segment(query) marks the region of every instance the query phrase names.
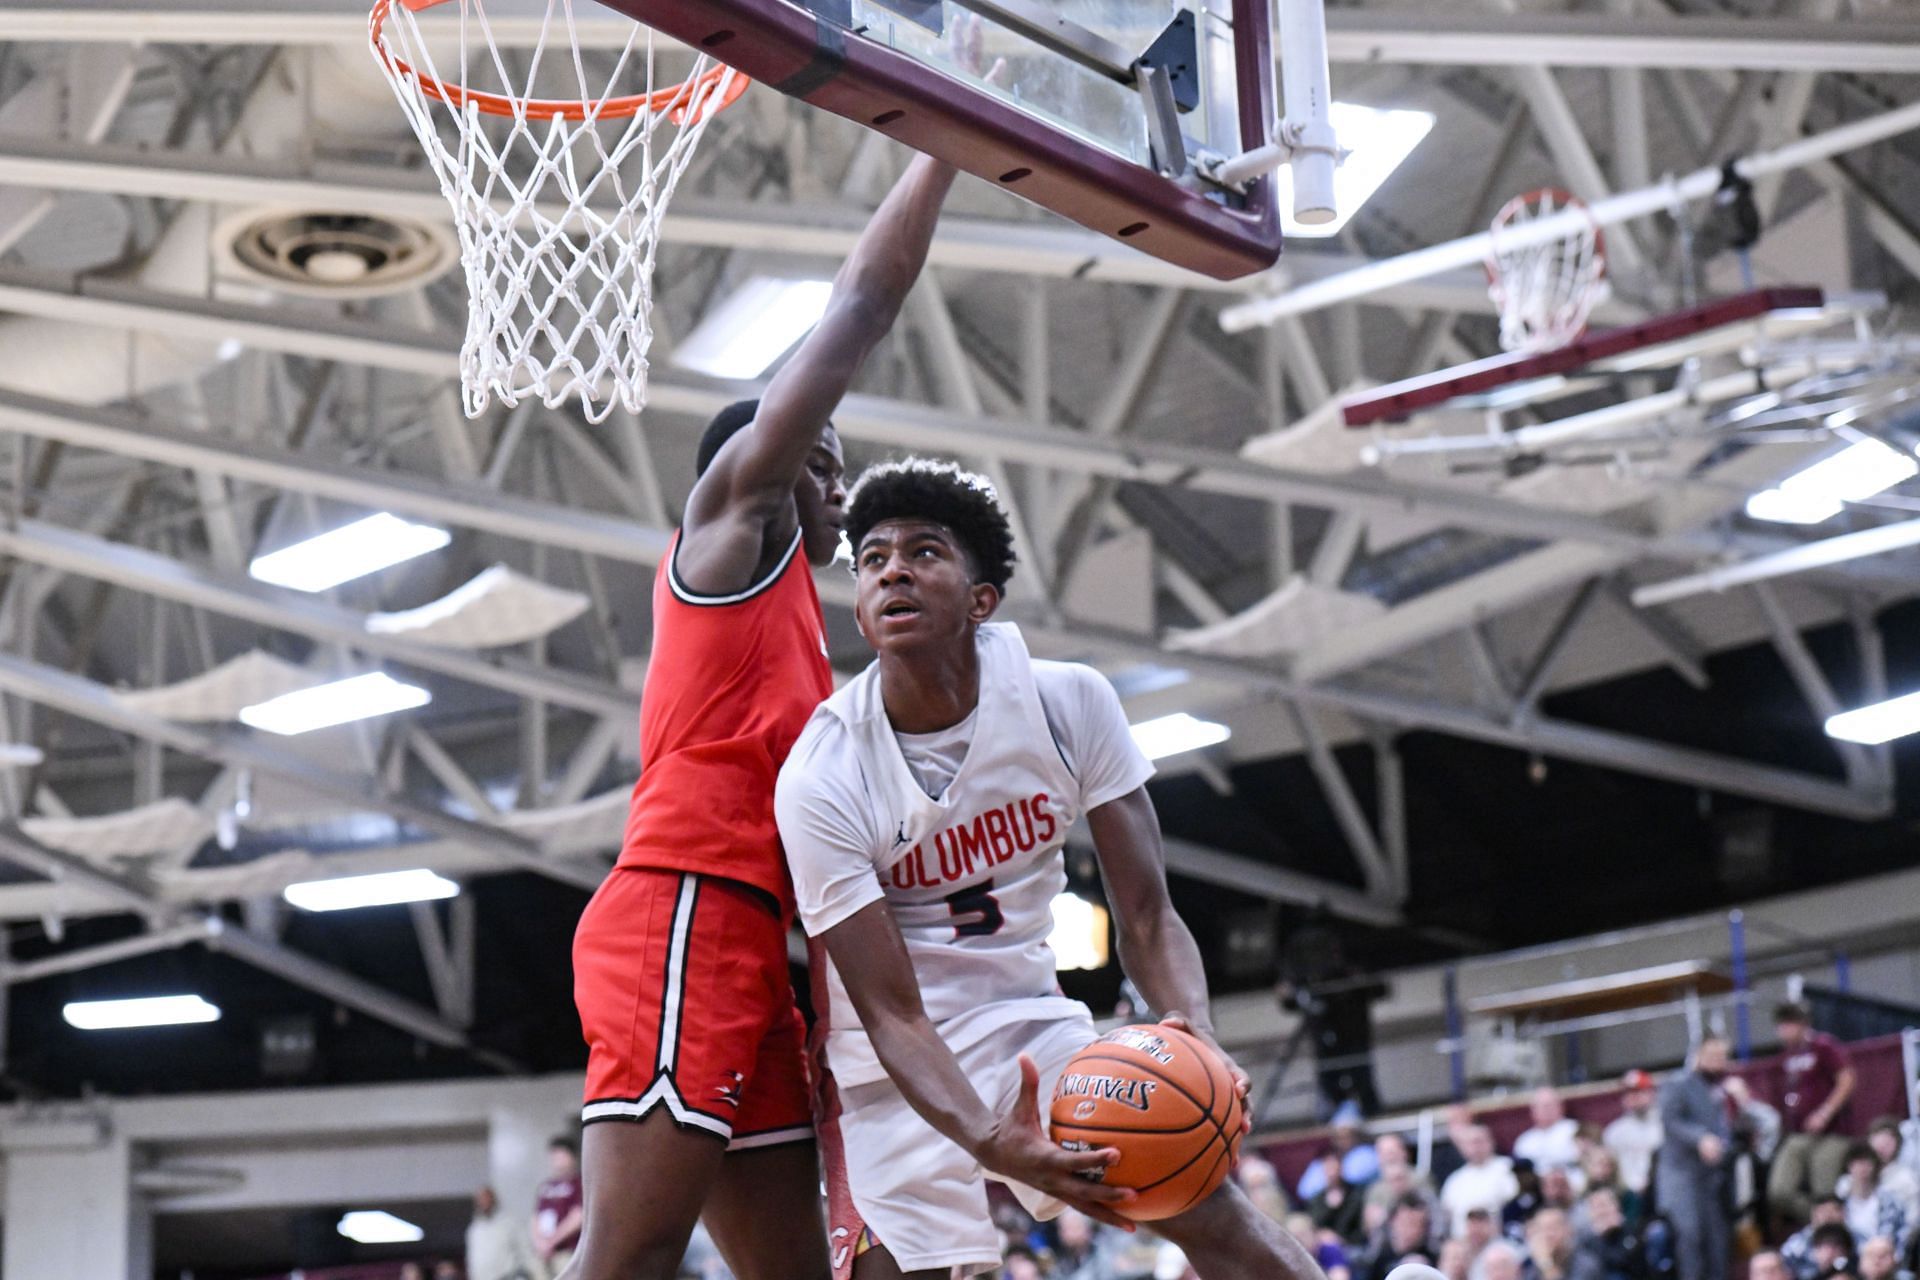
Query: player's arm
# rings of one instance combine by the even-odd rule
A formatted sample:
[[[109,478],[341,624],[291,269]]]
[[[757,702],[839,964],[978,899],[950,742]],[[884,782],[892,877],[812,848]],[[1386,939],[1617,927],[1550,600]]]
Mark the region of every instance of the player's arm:
[[[1114,1149],[1072,1153],[1053,1143],[1042,1130],[1037,1099],[1038,1071],[1030,1058],[1021,1054],[1022,1083],[1019,1101],[1010,1113],[998,1116],[988,1109],[924,1011],[913,963],[888,903],[878,899],[820,935],[876,1053],[897,1088],[921,1117],[994,1173],[1035,1188],[1108,1223],[1132,1229],[1112,1208],[1133,1198],[1133,1192],[1086,1181],[1082,1172],[1106,1168],[1119,1158]]]
[[[584,1204],[571,1208],[556,1226],[550,1238],[554,1242],[565,1239],[570,1235],[579,1231],[584,1221]]]
[[[1836,1072],[1834,1087],[1825,1103],[1808,1117],[1807,1127],[1811,1132],[1823,1133],[1831,1126],[1833,1119],[1854,1093],[1857,1083],[1857,1074],[1849,1061]]]
[[[837,275],[825,314],[763,392],[753,424],[725,446],[689,497],[680,560],[682,570],[699,589],[733,588],[750,582],[761,553],[760,537],[791,508],[789,499],[830,416],[849,389],[867,357],[889,331],[923,267],[942,205],[957,171],[923,154],[915,159],[880,206]]]
[[[1250,1085],[1249,1076],[1219,1047],[1212,1028],[1209,998],[1201,956],[1189,929],[1175,910],[1167,886],[1160,826],[1151,800],[1143,786],[1091,810],[1087,815],[1115,925],[1122,969],[1153,1005],[1219,1050],[1240,1083],[1243,1095]]]

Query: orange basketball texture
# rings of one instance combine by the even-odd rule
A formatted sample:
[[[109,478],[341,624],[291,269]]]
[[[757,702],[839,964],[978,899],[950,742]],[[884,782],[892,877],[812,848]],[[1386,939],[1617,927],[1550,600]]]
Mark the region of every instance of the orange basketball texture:
[[[1051,1106],[1051,1137],[1069,1150],[1118,1148],[1122,1159],[1103,1173],[1104,1184],[1135,1189],[1139,1197],[1119,1211],[1140,1222],[1172,1217],[1196,1205],[1217,1189],[1229,1171],[1241,1142],[1242,1106],[1234,1079],[1219,1056],[1193,1036],[1166,1025],[1134,1025],[1112,1031],[1078,1053],[1067,1066],[1055,1088]]]

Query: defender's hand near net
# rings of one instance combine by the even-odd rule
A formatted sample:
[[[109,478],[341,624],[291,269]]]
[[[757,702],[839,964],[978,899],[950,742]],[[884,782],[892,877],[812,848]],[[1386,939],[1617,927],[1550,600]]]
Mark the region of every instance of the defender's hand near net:
[[[1011,1112],[1002,1118],[978,1153],[982,1165],[995,1174],[1037,1189],[1100,1221],[1131,1232],[1135,1225],[1115,1210],[1137,1197],[1131,1189],[1104,1186],[1086,1176],[1102,1172],[1118,1161],[1121,1154],[1113,1147],[1083,1152],[1068,1151],[1049,1139],[1042,1124],[1038,1096],[1038,1070],[1032,1058],[1023,1053],[1019,1059],[1021,1078],[1019,1096]]]

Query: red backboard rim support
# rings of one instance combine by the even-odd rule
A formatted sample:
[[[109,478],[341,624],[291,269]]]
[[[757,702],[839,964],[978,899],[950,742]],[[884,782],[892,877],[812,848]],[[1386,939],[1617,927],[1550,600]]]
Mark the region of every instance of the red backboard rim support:
[[[1823,290],[1810,286],[1781,286],[1720,299],[1623,327],[1588,334],[1563,348],[1541,353],[1512,353],[1400,382],[1342,402],[1345,426],[1355,428],[1398,422],[1461,397],[1477,395],[1526,381],[1577,372],[1590,364],[1782,311],[1818,309],[1826,305]]]

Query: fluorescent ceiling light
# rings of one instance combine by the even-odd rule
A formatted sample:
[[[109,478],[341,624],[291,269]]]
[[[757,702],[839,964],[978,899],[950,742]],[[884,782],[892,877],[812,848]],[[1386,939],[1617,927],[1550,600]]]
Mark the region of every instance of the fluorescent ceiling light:
[[[338,1220],[337,1229],[339,1234],[358,1243],[368,1244],[408,1243],[417,1242],[424,1238],[424,1230],[419,1226],[384,1211],[349,1211]]]
[[[383,672],[374,672],[294,692],[240,709],[239,720],[252,727],[288,736],[426,705],[432,697],[425,689],[398,682]]]
[[[286,886],[282,894],[290,904],[308,911],[322,912],[450,898],[459,894],[459,884],[426,869],[412,869],[399,871],[300,882]]]
[[[97,1030],[213,1022],[221,1017],[220,1009],[197,995],[171,995],[154,997],[75,1002],[65,1004],[62,1015],[67,1023],[79,1029]]]
[[[1110,956],[1108,926],[1109,914],[1106,908],[1069,892],[1057,895],[1050,904],[1053,925],[1047,942],[1055,957],[1057,970],[1098,970],[1106,967]]]
[[[1293,184],[1291,168],[1283,166],[1276,172],[1276,198],[1281,210],[1285,235],[1320,238],[1336,236],[1433,129],[1436,118],[1432,113],[1410,110],[1388,110],[1335,101],[1328,110],[1340,146],[1347,153],[1335,172],[1334,192],[1337,214],[1333,221],[1313,227],[1297,223],[1293,216]]]
[[[31,767],[44,763],[46,753],[39,747],[31,744],[19,743],[0,743],[0,766]]]
[[[1879,745],[1920,731],[1920,691],[1832,716],[1825,722],[1825,730],[1829,737],[1867,745]]]
[[[437,527],[415,524],[383,511],[253,560],[248,571],[256,579],[306,592],[322,591],[444,547],[450,542],[450,533]]]
[[[1223,742],[1230,738],[1231,730],[1223,724],[1199,719],[1184,711],[1129,726],[1135,742],[1149,759],[1155,760]]]
[[[1920,464],[1913,456],[1875,439],[1863,439],[1807,467],[1772,489],[1755,494],[1745,506],[1750,518],[1786,523],[1817,524],[1840,513],[1846,503],[1864,501],[1920,473]]]
[[[708,313],[671,354],[671,363],[718,378],[744,380],[756,378],[822,319],[833,287],[829,281],[755,276]]]
[[[1783,489],[1776,488],[1759,492],[1750,497],[1745,506],[1746,514],[1752,519],[1772,522],[1809,525],[1821,523],[1841,513],[1844,503],[1821,495],[1809,493],[1791,493]]]

